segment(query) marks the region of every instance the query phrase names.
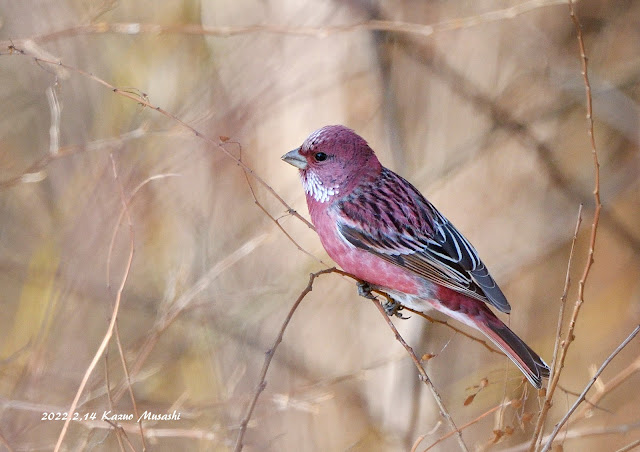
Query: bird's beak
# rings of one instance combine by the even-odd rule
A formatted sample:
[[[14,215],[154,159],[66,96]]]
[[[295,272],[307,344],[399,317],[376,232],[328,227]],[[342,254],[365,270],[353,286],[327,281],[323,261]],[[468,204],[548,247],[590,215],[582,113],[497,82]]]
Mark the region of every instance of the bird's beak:
[[[302,156],[299,152],[300,148],[297,148],[287,153],[281,157],[284,161],[302,170],[304,170],[307,166],[307,162],[306,158]]]

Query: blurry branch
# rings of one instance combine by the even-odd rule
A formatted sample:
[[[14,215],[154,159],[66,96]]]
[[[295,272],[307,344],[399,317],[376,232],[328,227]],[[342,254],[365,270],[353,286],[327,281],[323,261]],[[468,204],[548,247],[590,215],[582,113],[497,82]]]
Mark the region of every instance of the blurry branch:
[[[104,361],[105,383],[105,387],[109,409],[114,412],[114,405],[111,390],[111,382],[109,368],[109,348],[105,352]],[[120,450],[123,451],[124,449],[124,445],[122,437],[125,430],[116,427],[114,429]],[[115,327],[116,334],[118,333],[117,322]],[[106,421],[110,424],[113,423],[110,421]],[[136,416],[137,420],[140,417]]]
[[[216,278],[230,267],[252,252],[267,239],[268,235],[263,233],[258,236],[251,239],[223,259],[219,261],[212,267],[192,286],[173,302],[168,306],[161,309],[152,330],[148,333],[144,342],[140,347],[136,347],[137,357],[131,369],[131,375],[136,376],[141,370],[147,358],[156,345],[162,334],[180,315],[184,311],[189,308],[198,295],[208,287]],[[120,387],[117,392],[114,398],[117,401],[121,398],[126,388]]]
[[[314,280],[323,274],[336,273],[361,283],[361,281],[348,273],[334,268],[329,268],[311,274],[307,285],[300,294],[290,309],[271,348],[266,353],[264,362],[256,389],[247,409],[247,413],[240,423],[240,427],[234,450],[236,452],[240,452],[243,448],[243,441],[248,425],[256,406],[259,397],[266,387],[266,376],[277,347],[282,341],[285,330],[290,322],[294,313],[306,295],[312,291]],[[460,432],[443,403],[441,398],[427,374],[419,359],[411,348],[404,340],[397,330],[377,298],[372,297],[372,301],[388,324],[397,339],[403,346],[410,356],[419,371],[421,380],[427,385],[438,405],[441,413],[457,437],[461,450],[468,451]]]
[[[534,152],[538,160],[543,166],[552,184],[557,187],[572,200],[579,204],[585,202],[585,195],[573,180],[569,178],[558,164],[554,149],[546,142],[542,140],[529,124],[519,118],[492,97],[486,94],[480,86],[475,84],[464,74],[448,63],[449,57],[438,51],[436,47],[428,45],[412,36],[400,36],[394,40],[394,45],[419,64],[427,67],[447,85],[462,99],[468,102],[477,109],[486,113],[494,123],[496,129],[501,129],[517,138],[525,148],[530,149]],[[613,211],[602,209],[601,215],[606,224],[617,236],[636,252],[640,253],[640,241],[636,236],[636,232],[617,217]]]
[[[484,413],[460,427],[459,432],[478,422],[489,415],[497,411],[505,408],[509,406],[514,403],[514,399],[500,404],[490,409]],[[444,435],[437,440],[426,448],[423,452],[425,452],[431,449],[444,440],[448,438],[454,434],[453,431]],[[426,436],[421,436],[412,447],[411,452],[416,451],[419,444],[424,438]]]
[[[120,285],[117,291],[109,325],[102,341],[91,362],[86,371],[72,403],[62,429],[60,433],[55,447],[54,452],[59,452],[65,436],[81,395],[94,369],[104,352],[113,334],[124,288],[128,278],[132,264],[134,252],[134,232],[125,197],[123,188],[118,178],[115,162],[111,154],[112,169],[114,178],[118,187],[121,201],[124,209],[126,210],[129,229],[129,253]]]
[[[112,234],[111,240],[108,249],[106,269],[106,279],[107,287],[110,288],[111,286],[110,270],[111,266],[111,259],[118,231],[124,215],[128,213],[124,206],[121,210]],[[164,173],[151,176],[149,177],[137,185],[131,192],[126,202],[128,207],[132,204],[133,199],[140,189],[150,182],[156,180],[171,177],[177,177],[182,175],[175,173]]]
[[[49,154],[53,156],[58,155],[60,131],[60,118],[61,108],[56,93],[57,82],[52,86],[47,87],[46,92],[51,114],[51,123],[49,131],[50,141]]]
[[[0,444],[2,444],[9,452],[13,452],[16,450],[11,447],[11,446],[4,436],[0,433]]]
[[[284,206],[289,213],[297,218],[313,230],[316,230],[311,223],[299,214],[285,202],[283,198],[262,178],[252,169],[237,158],[223,146],[224,140],[217,141],[207,136],[176,116],[158,106],[151,104],[146,94],[136,90],[131,91],[118,88],[103,79],[83,70],[64,63],[57,59],[49,57],[45,58],[41,56],[44,52],[37,49],[33,51],[24,49],[36,47],[33,40],[25,40],[16,45],[12,42],[6,46],[8,52],[0,52],[0,56],[13,55],[19,55],[29,57],[39,64],[49,65],[55,70],[59,71],[60,69],[81,75],[109,89],[115,94],[132,100],[142,106],[152,109],[191,132],[195,136],[219,150],[255,179],[278,201]]]
[[[108,250],[107,260],[106,279],[107,287],[111,289],[110,278],[111,258],[115,243],[116,238],[124,215],[126,214],[129,220],[129,224],[131,224],[128,208],[131,206],[133,199],[140,189],[150,182],[154,180],[175,176],[179,176],[179,174],[169,173],[167,174],[160,174],[149,177],[137,185],[130,194],[128,198],[123,205],[115,225]],[[133,392],[130,374],[121,340],[117,320],[114,329],[117,347],[133,409],[135,417],[138,421],[139,431],[142,443],[143,450],[146,450],[145,436],[143,431],[136,400]],[[113,402],[110,389],[110,384],[107,373],[107,377],[106,386],[109,402],[112,406]],[[118,441],[121,443],[120,431],[117,427],[118,437]],[[106,360],[108,355],[104,355]]]
[[[638,325],[629,335],[609,356],[603,363],[584,389],[578,398],[560,421],[556,425],[553,431],[548,439],[545,439],[546,443],[541,452],[548,452],[553,444],[553,441],[559,432],[572,414],[585,399],[587,393],[595,383],[600,375],[620,351],[622,351],[626,346],[640,331],[640,325]]]
[[[229,26],[209,27],[196,24],[165,25],[146,23],[107,23],[103,22],[74,27],[38,36],[31,38],[38,43],[44,43],[62,38],[88,34],[112,33],[130,35],[135,35],[144,33],[198,35],[225,37],[255,33],[262,33],[307,36],[319,38],[323,38],[333,34],[360,31],[380,31],[406,33],[424,36],[430,36],[439,32],[462,29],[497,21],[512,19],[517,16],[540,8],[567,3],[566,0],[530,0],[504,9],[495,10],[467,17],[452,19],[428,25],[397,21],[375,20],[352,24],[333,26],[309,27],[299,27],[286,25],[266,24],[233,27]]]
[[[630,451],[638,446],[640,446],[640,439],[639,439],[617,450],[616,452],[626,452]]]
[[[640,421],[634,423],[609,426],[596,426],[587,428],[572,430],[567,430],[563,435],[564,440],[579,439],[595,436],[618,435],[625,434],[640,428]],[[519,452],[526,451],[529,446],[528,441],[505,449],[502,452]],[[544,442],[550,436],[546,436],[543,440]],[[621,449],[616,452],[622,450],[631,450],[629,449]]]
[[[600,179],[599,164],[594,135],[593,111],[591,89],[588,74],[587,61],[581,25],[575,13],[573,2],[569,0],[569,10],[570,16],[576,30],[581,62],[581,69],[585,88],[586,104],[587,132],[590,140],[594,169],[594,188],[593,192],[595,207],[592,223],[588,254],[582,276],[578,284],[578,293],[566,335],[560,347],[560,351],[552,365],[554,372],[551,376],[551,381],[549,385],[550,390],[545,400],[545,407],[550,406],[554,390],[559,381],[569,347],[575,338],[574,333],[576,323],[579,313],[584,302],[584,293],[586,282],[594,261],[594,253],[601,208],[600,193]],[[545,418],[540,416],[531,444],[530,450],[535,451]],[[550,439],[544,450],[548,450],[555,435]],[[555,434],[559,429],[556,426]],[[577,402],[582,402],[579,398]]]
[[[557,366],[564,364],[558,362],[558,353],[560,348],[566,303],[568,292],[570,285],[570,272],[572,264],[574,252],[579,230],[582,220],[582,205],[580,205],[573,237],[572,238],[564,284],[563,292],[560,299],[560,304],[553,355],[550,374],[551,378],[547,388],[544,403],[536,424],[532,441],[532,447],[534,447],[540,435],[545,424],[545,420],[552,405],[552,401],[555,391],[559,386],[559,375],[561,368]],[[558,375],[557,379],[554,375]]]
[[[96,140],[89,143],[60,147],[58,142],[55,147],[55,153],[51,152],[54,147],[50,145],[50,152],[45,155],[31,165],[21,174],[0,182],[0,191],[18,184],[23,183],[38,182],[44,179],[46,176],[43,172],[52,161],[63,158],[83,152],[87,152],[105,149],[112,149],[120,146],[126,141],[136,139],[144,136],[147,132],[147,127],[144,125],[140,127],[116,137],[105,139]]]
[[[640,356],[638,356],[632,363],[612,378],[606,383],[597,385],[595,394],[591,397],[590,404],[595,405],[609,393],[615,389],[621,384],[636,373],[640,371]],[[589,414],[594,407],[592,406],[583,406],[577,413],[577,417],[588,417]]]

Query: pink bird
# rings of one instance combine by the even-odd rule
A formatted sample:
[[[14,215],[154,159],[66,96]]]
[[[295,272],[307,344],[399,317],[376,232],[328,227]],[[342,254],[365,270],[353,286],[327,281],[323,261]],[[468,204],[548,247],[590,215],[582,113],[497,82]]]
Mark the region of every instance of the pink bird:
[[[453,225],[410,183],[382,165],[364,139],[345,126],[336,125],[324,127],[312,133],[300,147],[285,154],[282,159],[299,169],[311,218],[322,243],[330,257],[345,270],[368,284],[359,286],[361,295],[374,288],[387,293],[397,304],[386,309],[389,314],[394,314],[401,305],[420,312],[435,309],[483,333],[516,364],[533,386],[541,389],[543,377],[548,377],[550,370],[546,363],[490,310],[488,304],[505,313],[510,313],[510,305],[473,247]]]

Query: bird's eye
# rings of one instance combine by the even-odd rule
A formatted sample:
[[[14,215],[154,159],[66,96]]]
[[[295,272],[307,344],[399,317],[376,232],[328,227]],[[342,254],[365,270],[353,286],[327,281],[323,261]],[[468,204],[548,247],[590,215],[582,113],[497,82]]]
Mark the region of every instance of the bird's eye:
[[[322,152],[318,152],[314,154],[314,158],[315,160],[320,162],[326,160],[328,156],[324,153]]]

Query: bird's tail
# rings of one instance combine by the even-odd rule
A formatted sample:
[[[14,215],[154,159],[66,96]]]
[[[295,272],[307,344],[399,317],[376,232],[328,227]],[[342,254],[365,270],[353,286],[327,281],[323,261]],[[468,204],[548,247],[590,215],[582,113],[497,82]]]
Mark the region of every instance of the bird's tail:
[[[533,386],[540,389],[542,385],[542,378],[548,378],[550,374],[550,370],[547,364],[521,339],[505,324],[491,313],[492,318],[474,322],[474,327],[478,329],[483,333],[503,352],[510,358],[523,373]]]

